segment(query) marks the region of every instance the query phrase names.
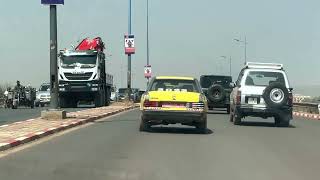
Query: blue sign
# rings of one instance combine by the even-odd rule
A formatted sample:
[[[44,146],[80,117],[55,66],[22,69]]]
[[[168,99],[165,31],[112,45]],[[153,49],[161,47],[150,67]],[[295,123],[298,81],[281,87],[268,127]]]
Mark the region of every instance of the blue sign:
[[[57,4],[62,4],[63,5],[64,4],[64,0],[41,0],[41,4],[49,4],[47,5],[54,4],[52,5]]]

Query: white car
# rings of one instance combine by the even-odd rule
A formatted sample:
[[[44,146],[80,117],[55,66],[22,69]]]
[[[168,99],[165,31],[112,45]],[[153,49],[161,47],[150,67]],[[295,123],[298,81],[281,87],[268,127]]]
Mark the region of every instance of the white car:
[[[285,127],[289,126],[290,121],[292,118],[292,100],[293,102],[292,91],[287,76],[282,64],[266,63],[258,63],[248,62],[245,67],[241,70],[238,79],[230,96],[230,121],[237,125],[241,123],[242,118],[249,116],[266,118],[270,117],[274,117],[276,125]]]
[[[50,84],[48,83],[43,83],[40,87],[37,93],[36,94],[35,106],[38,107],[40,106],[43,107],[46,105],[49,105],[50,103],[51,98],[50,93]]]

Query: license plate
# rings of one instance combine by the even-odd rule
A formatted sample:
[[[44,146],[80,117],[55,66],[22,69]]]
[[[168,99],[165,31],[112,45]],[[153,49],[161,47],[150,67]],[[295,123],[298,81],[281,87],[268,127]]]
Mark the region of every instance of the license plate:
[[[248,104],[257,104],[257,98],[248,98]]]
[[[165,103],[167,104],[162,104],[162,107],[169,108],[177,108],[186,107],[182,104],[171,104]]]

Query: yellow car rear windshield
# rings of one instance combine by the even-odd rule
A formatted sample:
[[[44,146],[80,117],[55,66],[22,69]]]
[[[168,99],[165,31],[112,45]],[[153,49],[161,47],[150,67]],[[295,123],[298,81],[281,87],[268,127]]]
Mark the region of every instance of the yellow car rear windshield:
[[[200,91],[200,89],[198,83],[197,84],[196,80],[192,80],[174,79],[154,79],[149,87],[148,91],[172,91],[191,92],[195,92],[199,93]]]

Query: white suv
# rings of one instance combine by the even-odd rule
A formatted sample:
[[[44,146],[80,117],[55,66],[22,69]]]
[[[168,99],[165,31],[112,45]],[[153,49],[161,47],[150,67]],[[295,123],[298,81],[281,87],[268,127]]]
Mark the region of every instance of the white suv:
[[[265,118],[274,117],[276,126],[288,127],[291,119],[292,119],[292,89],[290,87],[288,79],[282,64],[266,63],[260,63],[248,62],[244,68],[240,72],[238,79],[230,96],[230,121],[237,125],[241,124],[241,119],[247,116],[260,117]]]

